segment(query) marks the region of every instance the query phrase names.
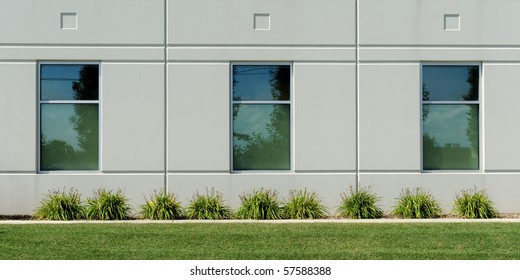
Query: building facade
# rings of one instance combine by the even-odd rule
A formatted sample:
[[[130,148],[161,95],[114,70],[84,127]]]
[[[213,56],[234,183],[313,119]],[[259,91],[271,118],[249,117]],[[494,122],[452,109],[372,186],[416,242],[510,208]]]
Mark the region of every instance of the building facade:
[[[260,187],[276,189],[284,198],[292,188],[316,191],[333,214],[348,186],[371,186],[385,211],[391,209],[403,188],[423,187],[439,200],[447,213],[457,192],[474,187],[486,189],[501,213],[520,212],[520,145],[520,130],[515,127],[520,117],[516,104],[520,97],[516,83],[520,76],[519,1],[499,0],[179,0],[0,0],[0,139],[0,215],[31,214],[48,190],[76,187],[85,199],[97,188],[122,189],[136,207],[154,190],[167,186],[185,206],[195,192],[211,188],[218,190],[232,207],[238,207],[241,193]]]

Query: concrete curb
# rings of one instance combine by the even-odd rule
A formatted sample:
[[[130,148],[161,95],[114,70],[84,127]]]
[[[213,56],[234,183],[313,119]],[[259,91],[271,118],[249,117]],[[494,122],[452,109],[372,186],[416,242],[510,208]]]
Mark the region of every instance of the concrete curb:
[[[324,224],[329,223],[334,223],[338,224],[342,223],[347,224],[377,224],[400,223],[485,223],[520,223],[520,219],[516,218],[477,219],[461,219],[443,218],[441,219],[330,219],[308,220],[174,220],[137,220],[115,221],[84,220],[70,221],[47,221],[25,220],[0,220],[0,225],[18,225],[41,224],[237,224],[241,223],[252,224],[295,224],[299,223],[304,224],[320,223]]]

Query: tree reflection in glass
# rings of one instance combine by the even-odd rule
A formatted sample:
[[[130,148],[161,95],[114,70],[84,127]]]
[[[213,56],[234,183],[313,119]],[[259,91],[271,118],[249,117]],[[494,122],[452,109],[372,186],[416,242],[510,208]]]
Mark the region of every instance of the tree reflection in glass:
[[[423,124],[423,155],[424,169],[428,170],[437,169],[455,169],[459,170],[474,169],[478,169],[478,105],[439,105],[422,105],[429,108],[429,113],[428,117]],[[470,120],[474,120],[474,122],[477,126],[477,131],[468,136],[467,131],[471,130]]]
[[[234,170],[290,170],[290,66],[286,65],[269,66],[265,65],[234,65],[233,70],[233,163]]]
[[[41,146],[40,167],[41,171],[64,170],[98,170],[99,114],[97,102],[85,103],[80,101],[97,101],[99,94],[99,65],[50,65],[41,65],[41,105],[40,109],[41,117]]]

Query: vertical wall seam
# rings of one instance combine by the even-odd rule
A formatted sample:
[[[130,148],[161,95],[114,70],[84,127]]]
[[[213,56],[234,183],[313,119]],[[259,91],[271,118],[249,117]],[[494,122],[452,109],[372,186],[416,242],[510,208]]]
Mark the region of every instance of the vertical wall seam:
[[[168,153],[169,155],[168,143],[169,139],[168,134],[168,120],[169,116],[168,107],[168,54],[168,0],[164,0],[164,62],[164,103],[164,117],[165,115],[164,124],[164,188],[166,192],[169,192],[168,169]]]
[[[359,0],[356,0],[355,3],[355,69],[355,86],[356,96],[355,95],[356,110],[356,157],[355,155],[356,161],[356,184],[355,188],[357,193],[359,189],[360,183],[360,176],[359,172],[360,168],[360,145],[359,112],[359,108],[360,104],[359,99]]]

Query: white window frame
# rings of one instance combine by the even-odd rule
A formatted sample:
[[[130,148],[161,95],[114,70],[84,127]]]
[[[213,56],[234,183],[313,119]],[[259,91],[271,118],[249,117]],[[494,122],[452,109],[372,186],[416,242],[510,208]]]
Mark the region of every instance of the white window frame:
[[[420,83],[419,87],[420,105],[420,149],[420,165],[422,173],[482,173],[484,169],[484,149],[483,136],[484,132],[483,115],[483,74],[483,66],[481,62],[422,62],[420,65]],[[423,105],[427,105],[429,104],[454,105],[478,105],[479,135],[478,162],[479,168],[472,170],[463,170],[459,169],[447,170],[424,170],[424,156],[423,135],[424,131],[423,124]],[[423,101],[423,66],[479,66],[479,86],[478,101]]]
[[[63,173],[67,174],[78,173],[100,173],[102,169],[102,90],[102,66],[101,62],[85,61],[39,61],[37,64],[37,172],[40,174],[50,174]],[[41,170],[41,104],[98,104],[98,110],[98,170],[54,170],[53,171]],[[98,65],[99,78],[98,81],[98,100],[41,100],[41,65]]]
[[[260,173],[264,174],[271,173],[292,173],[294,169],[294,156],[293,129],[294,127],[293,122],[294,118],[293,101],[294,78],[293,73],[293,62],[286,62],[266,61],[264,62],[234,62],[230,63],[229,73],[230,105],[229,112],[230,110],[230,170],[232,174],[251,173]],[[235,170],[233,156],[234,138],[233,134],[234,130],[233,121],[233,104],[252,104],[283,105],[289,105],[290,111],[289,129],[290,133],[289,140],[290,145],[289,149],[290,153],[289,158],[289,162],[290,168],[287,170]],[[282,66],[286,65],[290,67],[290,86],[289,99],[288,101],[284,100],[258,101],[253,100],[243,101],[235,101],[233,97],[233,66],[253,66],[255,65],[272,66]]]

